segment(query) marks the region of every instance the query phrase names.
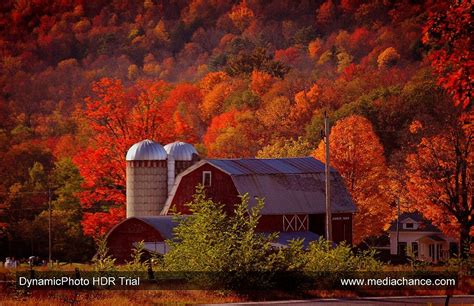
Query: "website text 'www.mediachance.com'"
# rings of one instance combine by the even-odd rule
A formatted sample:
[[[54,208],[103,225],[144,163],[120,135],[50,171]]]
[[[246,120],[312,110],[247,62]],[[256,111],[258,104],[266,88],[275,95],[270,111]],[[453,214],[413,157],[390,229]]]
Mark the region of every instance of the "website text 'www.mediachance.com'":
[[[409,278],[404,277],[398,278],[385,277],[383,278],[341,278],[340,281],[342,287],[349,286],[351,287],[356,286],[366,286],[389,287],[431,287],[456,287],[456,279],[454,278]]]

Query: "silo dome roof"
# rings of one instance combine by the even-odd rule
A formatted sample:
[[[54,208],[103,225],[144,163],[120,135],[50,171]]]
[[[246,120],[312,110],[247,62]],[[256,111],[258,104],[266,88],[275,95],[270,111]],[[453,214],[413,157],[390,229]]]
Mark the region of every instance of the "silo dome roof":
[[[164,146],[164,148],[168,154],[176,160],[181,161],[189,161],[193,160],[193,154],[199,155],[198,154],[198,153],[194,147],[193,145],[183,142],[178,141],[171,143]]]
[[[161,144],[152,141],[147,139],[134,144],[128,151],[126,157],[126,161],[153,160],[167,160],[167,153]]]

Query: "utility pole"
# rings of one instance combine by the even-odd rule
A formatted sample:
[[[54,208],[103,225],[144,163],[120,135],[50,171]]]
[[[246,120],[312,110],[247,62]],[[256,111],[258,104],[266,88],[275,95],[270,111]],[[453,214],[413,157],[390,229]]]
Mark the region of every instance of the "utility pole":
[[[52,216],[51,197],[51,190],[52,189],[48,188],[48,212],[49,216],[48,221],[48,241],[49,245],[48,252],[48,264],[51,265],[52,265]]]
[[[400,207],[400,201],[397,197],[396,204],[397,202],[397,215],[396,232],[396,254],[399,255],[399,231]]]
[[[331,213],[330,180],[330,143],[329,139],[330,131],[330,126],[329,119],[326,112],[324,114],[324,121],[325,129],[324,133],[325,151],[325,197],[326,219],[326,238],[328,241],[332,241],[332,217]]]

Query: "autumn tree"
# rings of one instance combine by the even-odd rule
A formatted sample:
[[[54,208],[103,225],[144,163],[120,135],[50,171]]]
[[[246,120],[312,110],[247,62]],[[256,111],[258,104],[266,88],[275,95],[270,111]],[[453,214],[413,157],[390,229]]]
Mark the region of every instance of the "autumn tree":
[[[170,91],[169,96],[163,105],[163,109],[162,110],[165,116],[168,116],[169,122],[162,127],[174,130],[174,133],[178,139],[186,139],[189,141],[194,143],[198,141],[204,132],[205,127],[200,117],[200,111],[199,107],[203,98],[201,91],[197,86],[185,83],[177,85]]]
[[[251,75],[250,79],[251,79],[250,87],[253,92],[257,95],[262,96],[268,91],[275,80],[269,73],[264,72],[256,70],[254,70]]]
[[[453,96],[455,105],[460,105],[464,108],[471,108],[472,90],[472,81],[474,56],[472,36],[474,24],[472,15],[473,7],[472,1],[468,0],[463,0],[459,1],[439,1],[431,9],[428,20],[423,29],[423,43],[431,47],[429,54],[429,58],[435,71],[439,75],[438,84],[446,90]]]
[[[280,62],[275,60],[271,56],[267,54],[267,50],[263,48],[258,48],[249,53],[243,53],[231,58],[227,64],[226,71],[229,75],[233,76],[244,75],[249,75],[255,70],[264,71],[275,77],[283,78],[289,70],[287,66]]]
[[[134,143],[147,138],[164,143],[176,140],[176,131],[181,129],[173,128],[172,120],[167,114],[165,106],[171,87],[163,81],[152,82],[142,81],[131,87],[125,87],[121,81],[113,79],[103,79],[93,85],[95,95],[86,99],[85,108],[79,111],[77,116],[79,121],[85,121],[92,130],[92,138],[89,146],[80,152],[74,157],[74,161],[84,179],[83,190],[80,194],[81,204],[85,211],[83,222],[84,231],[88,235],[96,236],[103,235],[113,225],[125,217],[125,162],[124,157],[129,147]],[[181,100],[177,92],[175,98]],[[182,141],[189,141],[185,137]],[[171,105],[176,103],[168,101]]]
[[[213,118],[204,136],[204,143],[207,150],[208,156],[213,157],[238,158],[239,157],[254,157],[256,153],[260,148],[260,138],[262,134],[261,127],[253,113],[250,111],[243,111],[231,110]]]
[[[399,61],[400,57],[400,56],[394,47],[390,47],[381,52],[377,60],[379,67],[390,67],[394,65]]]
[[[245,0],[242,1],[242,2],[232,8],[232,10],[229,14],[229,16],[232,21],[238,29],[242,30],[246,28],[250,22],[254,17],[254,13],[253,12],[248,6]]]
[[[430,219],[449,235],[458,235],[461,243],[461,251],[464,256],[468,256],[466,252],[473,242],[474,222],[474,194],[473,190],[474,160],[474,149],[473,145],[474,131],[471,127],[465,128],[455,119],[454,123],[444,128],[441,133],[433,135],[431,131],[424,131],[428,134],[423,137],[416,147],[416,151],[406,157],[409,195],[413,201],[413,207],[421,211],[426,217]],[[412,125],[411,133],[423,133],[422,127],[418,122],[418,127]]]
[[[369,121],[363,117],[354,115],[338,121],[331,130],[330,144],[331,164],[341,175],[354,200],[358,210],[354,217],[354,242],[358,243],[371,236],[379,234],[389,222],[392,214],[391,200],[385,189],[389,183],[386,176],[387,168],[383,152],[383,148]],[[322,141],[314,154],[314,158],[325,161],[325,146]]]
[[[266,146],[259,150],[256,157],[261,158],[273,158],[296,157],[306,157],[310,155],[313,151],[314,145],[307,140],[302,137],[297,138],[299,139],[279,139],[273,143]]]
[[[320,26],[325,27],[329,27],[336,18],[337,9],[333,1],[331,0],[326,0],[319,8],[316,12],[316,21]]]

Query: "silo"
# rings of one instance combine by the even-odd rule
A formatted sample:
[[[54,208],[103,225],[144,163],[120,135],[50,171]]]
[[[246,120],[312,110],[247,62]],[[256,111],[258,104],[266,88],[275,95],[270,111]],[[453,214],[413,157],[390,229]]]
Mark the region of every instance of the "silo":
[[[185,170],[195,163],[200,160],[199,156],[195,148],[190,144],[183,142],[177,141],[166,145],[165,144],[164,148],[168,154],[168,193],[171,193],[172,188],[174,184],[175,179],[177,175]]]
[[[126,156],[126,184],[127,218],[137,216],[158,216],[163,208],[167,199],[168,194],[167,179],[167,153],[160,144],[147,139],[134,144],[129,150]]]

